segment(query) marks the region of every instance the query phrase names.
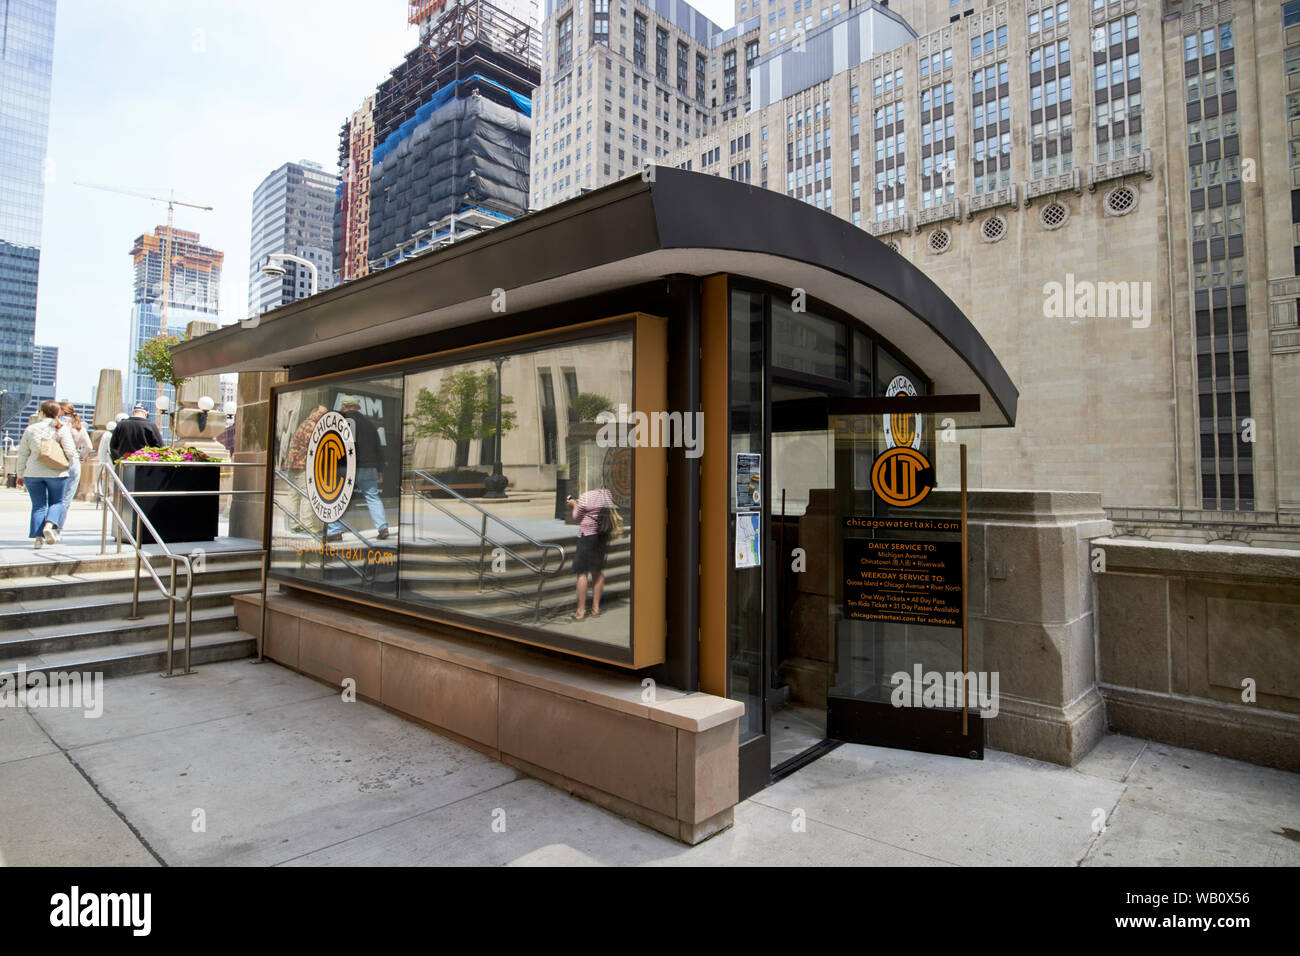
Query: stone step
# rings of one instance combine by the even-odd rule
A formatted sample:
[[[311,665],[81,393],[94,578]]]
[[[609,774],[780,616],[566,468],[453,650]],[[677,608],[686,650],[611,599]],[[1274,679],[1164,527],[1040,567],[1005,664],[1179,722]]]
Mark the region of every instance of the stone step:
[[[21,659],[65,651],[89,652],[92,648],[107,651],[113,647],[158,638],[165,639],[168,619],[165,608],[133,621],[121,618],[55,623],[0,633],[0,659]],[[197,608],[192,613],[192,635],[229,629],[235,620],[233,601],[226,597],[218,606]],[[176,638],[182,641],[184,630],[184,606],[177,604]]]
[[[0,633],[66,624],[123,619],[130,613],[131,593],[129,589],[103,594],[93,594],[85,597],[63,586],[46,593],[59,595],[18,603],[0,604]],[[260,577],[223,583],[196,584],[193,591],[192,605],[195,610],[227,605],[234,594],[260,591]],[[166,613],[168,601],[150,578],[140,582],[138,609],[143,614]],[[178,616],[184,614],[184,603],[180,601],[176,603]],[[177,590],[183,592],[183,581],[177,581]]]
[[[135,569],[133,561],[129,569],[87,572],[55,576],[6,578],[0,581],[0,611],[49,598],[52,592],[74,593],[81,597],[125,593],[129,599]],[[200,585],[230,585],[250,581],[260,582],[261,561],[255,559],[207,565],[205,571],[195,575],[196,588]],[[148,587],[158,594],[157,587],[143,568],[140,575],[142,597]],[[163,581],[169,580],[169,567],[164,562],[154,565]],[[184,573],[178,570],[178,582],[184,582]]]
[[[111,542],[108,555],[74,556],[60,553],[56,545],[53,549],[32,550],[30,560],[8,563],[0,567],[3,577],[0,588],[19,585],[25,580],[48,578],[53,579],[111,572],[133,571],[137,560],[132,549],[127,545],[120,555],[113,552]],[[240,563],[257,560],[256,556],[240,555],[224,556],[221,551],[205,551],[206,566],[211,569],[230,563]],[[154,555],[155,568],[167,568],[168,562],[156,548],[147,548],[145,553]],[[177,545],[172,548],[175,552],[186,554],[202,544],[188,546]]]
[[[166,667],[166,629],[161,636],[128,642],[101,649],[85,649],[73,648],[36,656],[0,657],[0,673],[13,673],[22,665],[28,674],[77,671],[103,674],[106,678],[151,672],[164,672]],[[191,664],[195,665],[251,657],[256,653],[256,638],[233,628],[233,613],[223,629],[200,634],[194,633],[191,640]],[[183,635],[178,633],[173,663],[178,674],[183,667]]]

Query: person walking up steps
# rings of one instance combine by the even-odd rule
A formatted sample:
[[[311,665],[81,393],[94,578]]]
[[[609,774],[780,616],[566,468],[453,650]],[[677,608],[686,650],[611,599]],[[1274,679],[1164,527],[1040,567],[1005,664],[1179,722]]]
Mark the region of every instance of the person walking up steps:
[[[56,524],[56,531],[60,536],[65,527],[71,504],[79,488],[83,461],[93,452],[93,445],[81,419],[71,402],[63,402],[60,406],[60,422],[65,430],[69,430],[76,453],[70,460],[68,474],[64,489],[59,520]]]
[[[156,424],[148,420],[148,409],[141,404],[136,404],[132,411],[132,417],[119,422],[110,442],[110,453],[114,462],[145,447],[158,447],[162,445],[162,438],[160,430]]]
[[[29,534],[36,548],[59,542],[58,528],[62,518],[62,502],[69,464],[77,455],[70,428],[59,422],[60,406],[55,401],[46,401],[39,406],[39,419],[26,428],[20,441],[17,465],[19,480],[28,492],[32,502]]]

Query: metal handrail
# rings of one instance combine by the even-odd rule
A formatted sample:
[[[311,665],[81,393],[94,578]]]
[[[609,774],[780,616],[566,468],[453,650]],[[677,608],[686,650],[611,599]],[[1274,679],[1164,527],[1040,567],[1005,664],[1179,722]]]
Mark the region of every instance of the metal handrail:
[[[132,609],[128,620],[139,620],[139,585],[141,568],[146,568],[168,604],[167,676],[174,676],[176,602],[182,599],[176,589],[176,566],[179,561],[185,568],[185,618],[184,675],[193,673],[191,665],[194,570],[188,555],[177,554],[171,550],[136,501],[137,497],[163,497],[174,494],[213,495],[244,493],[235,491],[197,492],[133,492],[127,489],[112,461],[98,462],[96,489],[103,512],[101,524],[101,554],[106,552],[108,519],[110,513],[116,523],[117,551],[121,553],[121,539],[125,536],[136,552],[136,567],[133,579]],[[170,589],[164,585],[145,554],[140,538],[141,523],[150,534],[170,564]],[[117,466],[140,464],[161,465],[165,467],[183,467],[187,465],[260,466],[250,462],[168,463],[118,461]],[[226,556],[259,554],[263,556],[262,589],[264,604],[267,548],[223,552]],[[113,502],[115,494],[129,506],[134,518],[135,534]],[[105,487],[104,475],[111,477],[113,486]]]
[[[534,624],[539,620],[542,591],[546,576],[554,577],[562,571],[565,558],[564,548],[558,544],[540,541],[507,521],[475,503],[436,477],[417,469],[412,469],[407,475],[413,475],[430,482],[482,515],[480,527],[477,532],[470,523],[444,506],[436,499],[421,489],[410,486],[410,491],[445,514],[472,534],[477,534],[480,539],[480,551],[478,573],[478,591],[482,593],[487,543],[513,557],[538,576],[534,610]],[[535,564],[517,552],[487,535],[487,521],[491,519],[541,550],[542,556],[540,565]],[[547,570],[547,553],[553,549],[559,553],[559,559],[554,570]]]

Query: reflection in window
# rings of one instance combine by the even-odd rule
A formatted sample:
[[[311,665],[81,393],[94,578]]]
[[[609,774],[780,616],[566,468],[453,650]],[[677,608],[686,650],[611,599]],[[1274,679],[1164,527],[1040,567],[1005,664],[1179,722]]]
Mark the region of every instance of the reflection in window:
[[[612,431],[603,418],[633,407],[632,336],[620,335],[410,372],[405,377],[405,441],[403,451],[403,519],[407,522],[401,556],[400,599],[460,615],[518,626],[538,627],[575,641],[630,648],[632,448],[606,446]],[[560,415],[553,374],[563,368],[568,414]],[[461,450],[467,447],[482,465],[466,468]],[[498,441],[498,366],[501,428]]]
[[[451,620],[478,619],[489,630],[538,627],[562,639],[559,646],[631,650],[632,447],[616,442],[617,418],[633,409],[633,335],[621,333],[369,379],[345,379],[276,392],[272,570],[276,576],[420,605]],[[313,505],[312,487],[347,483],[348,455],[310,461],[323,422],[348,430],[355,469],[349,500],[339,516],[322,516]],[[552,370],[563,369],[566,414],[560,414]]]
[[[389,597],[395,595],[398,550],[402,384],[400,376],[349,380],[278,393],[273,440],[272,570],[321,583]]]

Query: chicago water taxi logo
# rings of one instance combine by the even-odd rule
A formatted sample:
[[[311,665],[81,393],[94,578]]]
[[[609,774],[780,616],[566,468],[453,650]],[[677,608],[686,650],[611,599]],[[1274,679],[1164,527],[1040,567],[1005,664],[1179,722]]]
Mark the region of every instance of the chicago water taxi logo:
[[[907,414],[885,414],[883,418],[886,451],[877,458],[871,470],[871,481],[874,492],[887,504],[896,507],[912,507],[925,499],[933,488],[934,475],[931,463],[920,450],[922,435],[922,419],[920,413]],[[887,398],[903,395],[915,397],[917,393],[914,385],[904,376],[900,375],[892,379],[884,393]]]
[[[306,464],[308,498],[314,513],[321,520],[328,523],[339,520],[347,509],[355,484],[356,458],[354,437],[351,422],[340,413],[331,411],[321,416],[313,429],[307,451]]]

